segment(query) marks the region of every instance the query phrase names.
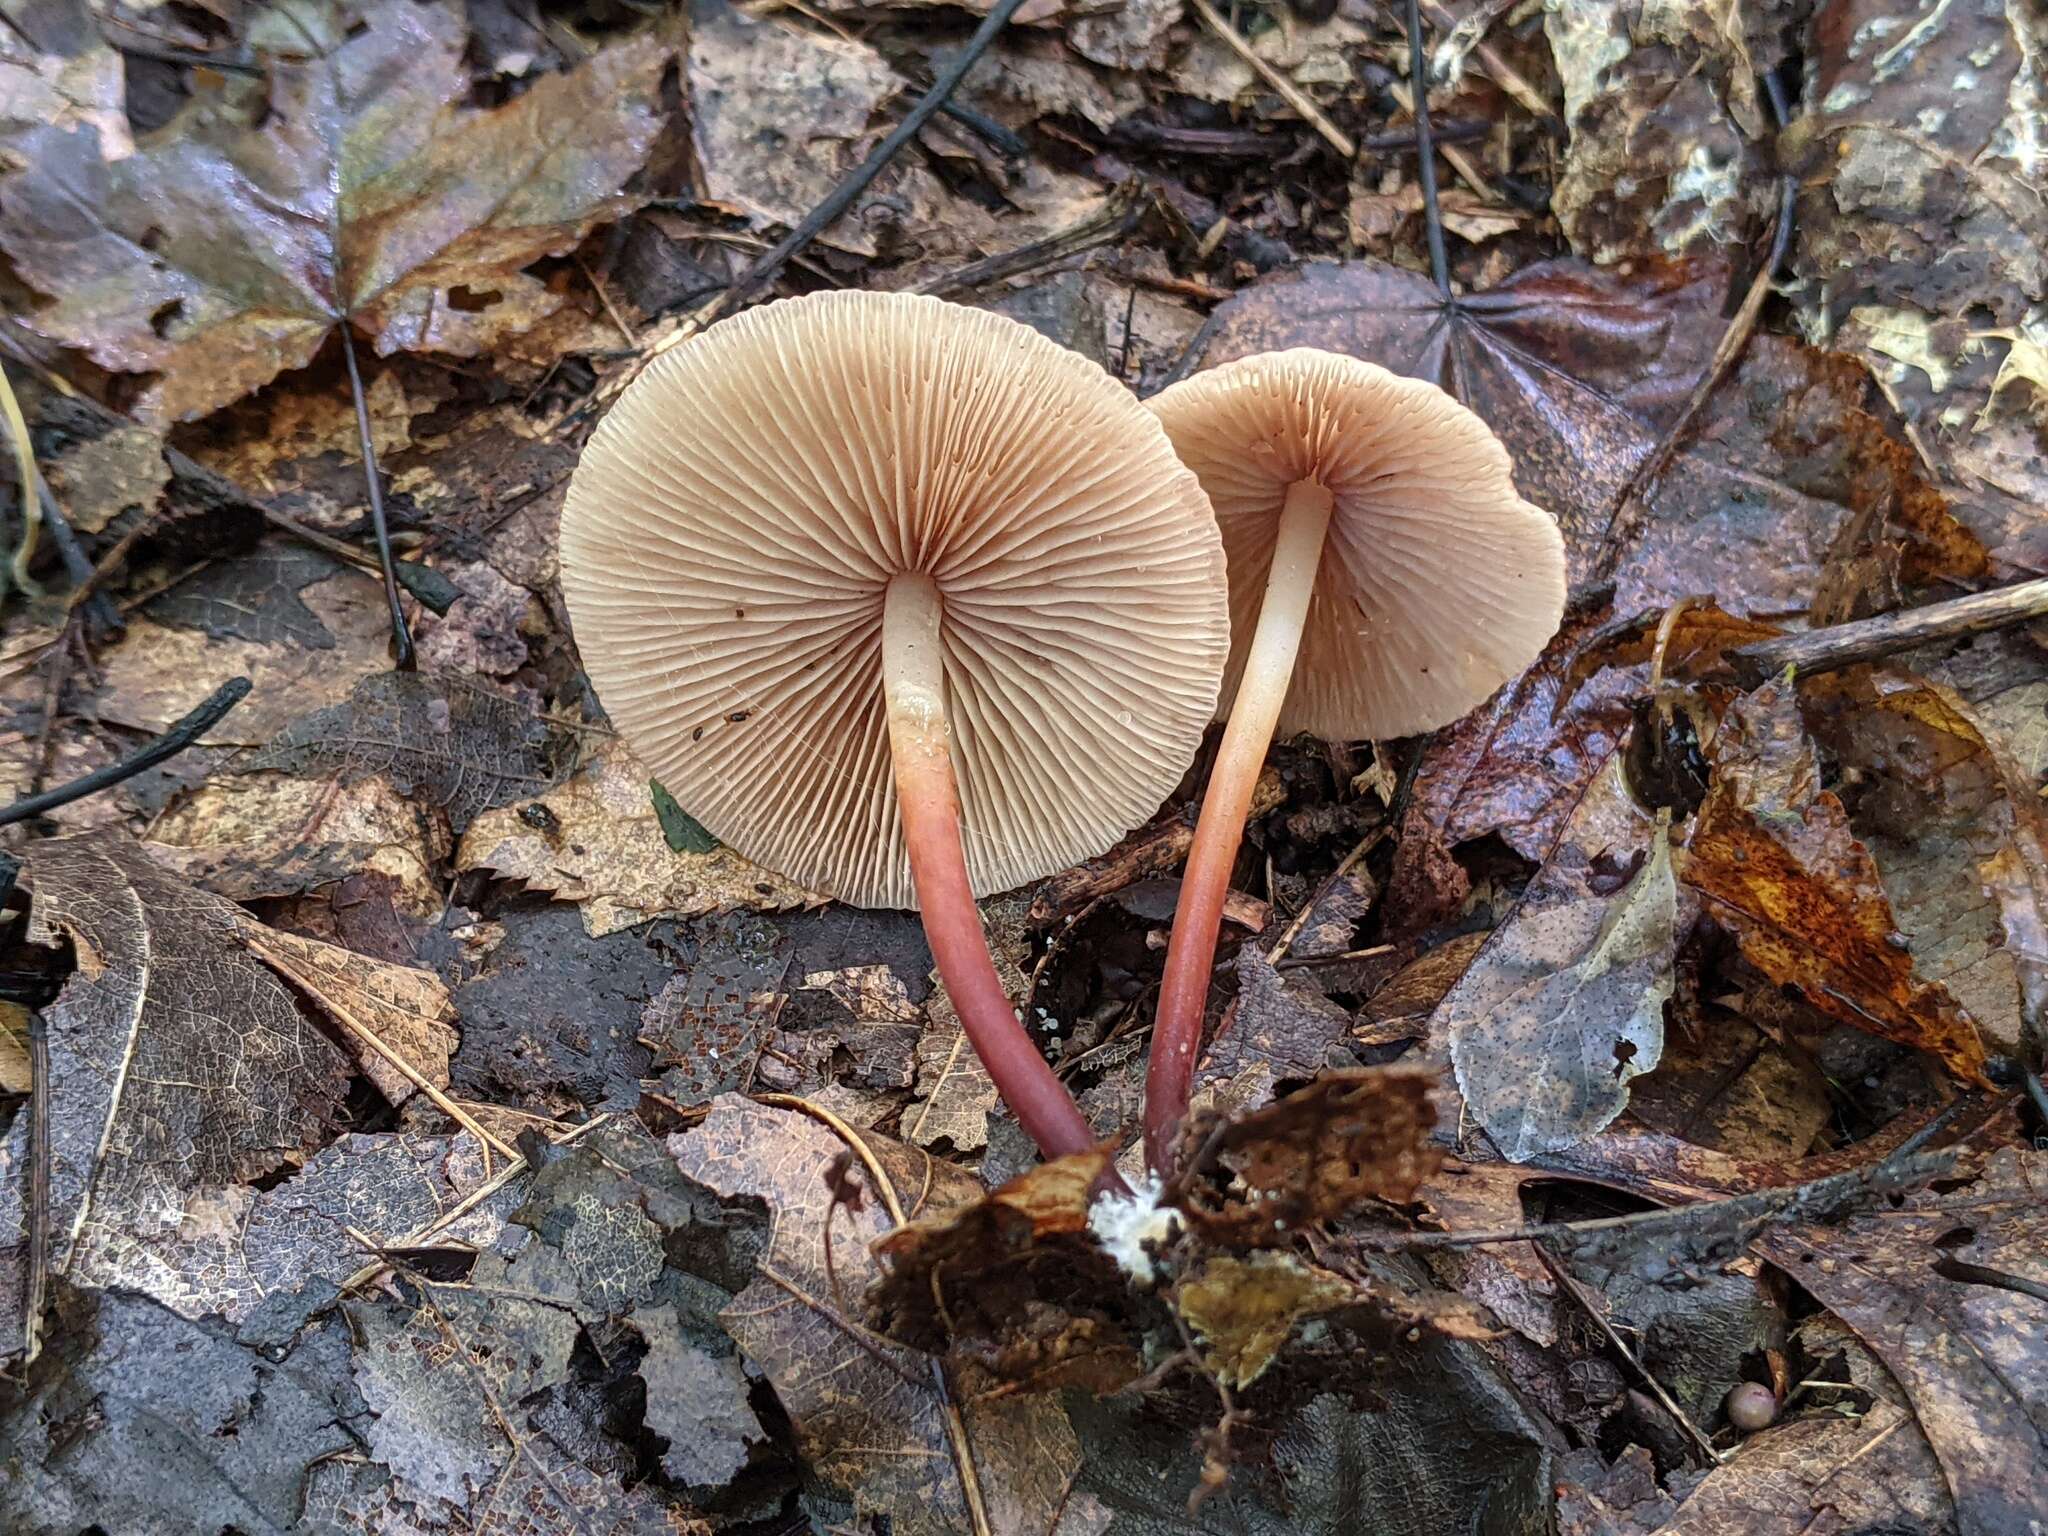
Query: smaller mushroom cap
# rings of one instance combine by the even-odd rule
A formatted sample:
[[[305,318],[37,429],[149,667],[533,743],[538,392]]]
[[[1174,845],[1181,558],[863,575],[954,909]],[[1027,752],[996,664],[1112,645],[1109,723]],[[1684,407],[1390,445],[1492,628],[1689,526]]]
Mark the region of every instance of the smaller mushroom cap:
[[[1307,478],[1326,486],[1335,500],[1291,686],[1276,727],[1282,736],[1305,732],[1326,740],[1383,739],[1429,731],[1463,716],[1536,659],[1560,624],[1565,594],[1564,548],[1555,519],[1519,497],[1506,451],[1481,419],[1435,386],[1347,356],[1306,348],[1247,357],[1200,373],[1150,400],[1183,463],[1193,470],[1213,503],[1227,556],[1234,647],[1221,698],[1233,699],[1262,602],[1278,520],[1290,485]]]
[[[1099,853],[1155,810],[1183,775],[1213,713],[1228,643],[1223,554],[1206,500],[1147,409],[1102,369],[1009,318],[920,296],[842,292],[776,302],[723,322],[655,361],[598,427],[572,480],[561,523],[562,585],[584,665],[613,722],[651,772],[697,820],[748,858],[856,906],[916,906],[896,796],[881,671],[884,594],[899,573],[930,575],[943,597],[944,669],[966,865],[976,894],[1008,889]]]

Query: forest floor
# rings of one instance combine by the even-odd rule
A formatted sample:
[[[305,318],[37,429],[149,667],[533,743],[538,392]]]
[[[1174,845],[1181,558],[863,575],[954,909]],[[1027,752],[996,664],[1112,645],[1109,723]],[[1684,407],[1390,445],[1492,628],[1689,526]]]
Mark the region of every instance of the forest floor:
[[[2048,1526],[2048,801],[2048,336],[2048,16],[2026,0],[1425,1],[791,0],[789,4],[368,0],[3,0],[0,29],[0,361],[9,383],[0,656],[0,1528],[56,1536],[629,1532],[1619,1536],[1860,1532],[2035,1536]],[[557,516],[588,431],[651,357],[746,304],[834,287],[927,292],[1017,317],[1148,395],[1195,370],[1273,347],[1322,346],[1437,382],[1485,418],[1566,535],[1571,601],[1549,650],[1470,717],[1423,740],[1276,744],[1234,882],[1177,1240],[1139,1289],[1085,1234],[1086,1179],[1035,1158],[963,1039],[914,915],[834,905],[720,847],[614,737],[580,667],[557,580]],[[1098,860],[983,905],[999,969],[1110,1150],[1133,1155],[1152,1006],[1206,753],[1157,819]],[[38,815],[3,808],[108,767],[166,733],[179,752]],[[944,105],[889,137],[963,63]]]

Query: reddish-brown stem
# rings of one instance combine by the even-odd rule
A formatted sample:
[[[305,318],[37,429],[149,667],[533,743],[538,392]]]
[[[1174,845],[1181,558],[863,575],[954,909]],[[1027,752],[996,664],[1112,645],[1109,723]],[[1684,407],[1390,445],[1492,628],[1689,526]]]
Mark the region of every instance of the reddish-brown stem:
[[[1148,1161],[1154,1172],[1170,1177],[1174,1145],[1187,1108],[1202,1030],[1222,913],[1248,809],[1290,682],[1333,504],[1330,492],[1315,481],[1301,481],[1290,487],[1281,515],[1259,619],[1212,772],[1183,875],[1152,1037],[1146,1091],[1145,1128]]]
[[[892,755],[906,846],[925,930],[937,967],[966,1034],[1005,1103],[1048,1158],[1090,1151],[1098,1140],[1071,1095],[1022,1026],[990,958],[965,865],[947,719],[940,629],[944,601],[930,577],[913,573],[894,577],[884,598],[883,673]]]

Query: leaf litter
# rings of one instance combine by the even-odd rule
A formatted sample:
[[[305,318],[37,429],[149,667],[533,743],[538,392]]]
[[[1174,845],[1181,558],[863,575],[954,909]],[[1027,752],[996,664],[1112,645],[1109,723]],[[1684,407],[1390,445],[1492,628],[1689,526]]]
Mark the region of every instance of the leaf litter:
[[[770,275],[776,290],[928,287],[1018,316],[1140,387],[1271,345],[1324,345],[1439,381],[1489,420],[1569,539],[1575,602],[1550,651],[1488,704],[1424,744],[1276,744],[1247,839],[1186,1153],[1136,1285],[1088,1227],[1091,1195],[1127,1155],[1192,784],[1123,847],[983,909],[1002,980],[1105,1142],[1098,1154],[1039,1168],[963,1038],[911,919],[843,910],[716,845],[610,736],[580,674],[554,582],[561,490],[598,402],[860,164],[961,49],[981,8],[518,7],[320,2],[262,9],[13,7],[0,34],[0,241],[20,290],[1,346],[48,486],[129,625],[118,641],[71,624],[49,536],[29,559],[51,599],[5,592],[0,769],[9,799],[113,761],[235,672],[254,692],[190,753],[0,840],[27,868],[0,912],[0,989],[35,990],[0,1038],[0,1295],[15,1369],[0,1390],[0,1523],[28,1531],[551,1532],[776,1528],[1009,1532],[2027,1530],[2041,1483],[2039,1067],[2048,959],[2042,816],[2048,652],[2023,628],[1752,684],[1742,647],[2048,571],[2042,506],[2041,25],[2022,7],[1422,6],[1428,48],[1461,19],[1462,67],[1429,86],[1439,185],[1420,181],[1400,14],[1025,7],[843,217]],[[365,410],[423,671],[393,670],[338,326],[363,342]],[[1770,1390],[1775,1422],[1742,1432],[1721,1406],[1738,1383]],[[1788,265],[1758,286],[1789,175]]]

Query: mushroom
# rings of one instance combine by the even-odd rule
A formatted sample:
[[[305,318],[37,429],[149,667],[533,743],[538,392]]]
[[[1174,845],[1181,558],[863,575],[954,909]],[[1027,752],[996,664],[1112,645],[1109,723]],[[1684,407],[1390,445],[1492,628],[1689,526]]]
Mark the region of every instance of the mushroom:
[[[1146,1147],[1153,1169],[1165,1174],[1189,1096],[1223,906],[1256,779],[1276,730],[1331,740],[1382,739],[1430,731],[1465,714],[1537,658],[1561,620],[1565,583],[1563,542],[1554,519],[1518,496],[1507,453],[1482,420],[1435,386],[1347,357],[1309,348],[1247,357],[1191,377],[1150,401],[1182,460],[1198,477],[1214,505],[1228,559],[1234,637],[1225,697],[1234,696],[1185,869],[1153,1033],[1146,1096]]]
[[[1151,814],[1184,774],[1215,707],[1229,644],[1222,547],[1197,479],[1177,462],[1158,420],[1100,368],[1009,319],[923,297],[842,292],[782,301],[727,320],[661,357],[627,390],[593,436],[568,489],[561,530],[562,583],[583,663],[614,724],[654,776],[708,829],[751,860],[856,906],[916,906],[963,1028],[1005,1101],[1048,1157],[1089,1150],[1097,1138],[1017,1016],[991,962],[974,900],[1094,856]]]

